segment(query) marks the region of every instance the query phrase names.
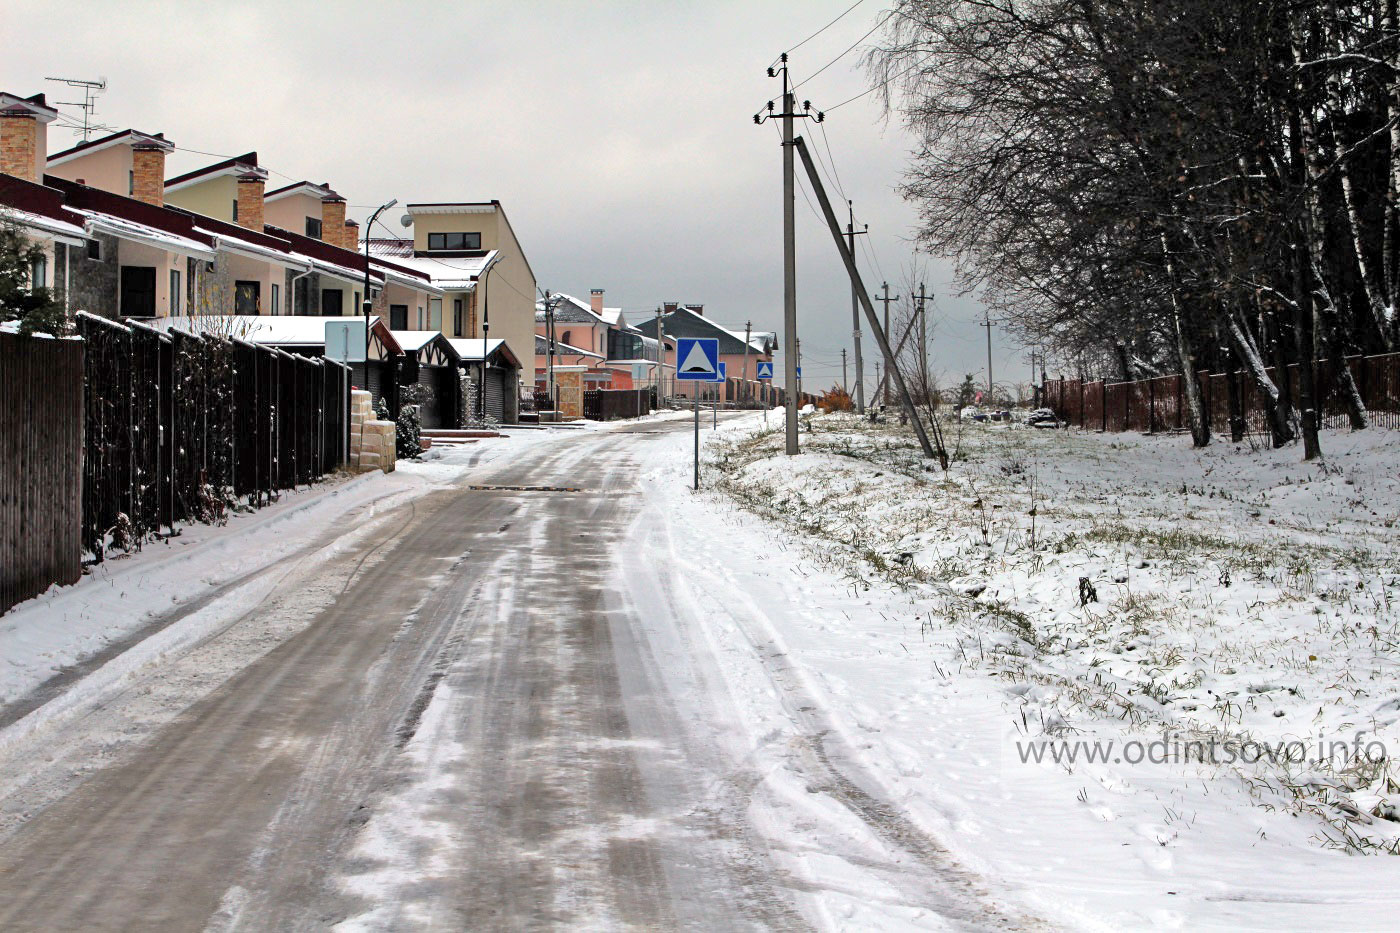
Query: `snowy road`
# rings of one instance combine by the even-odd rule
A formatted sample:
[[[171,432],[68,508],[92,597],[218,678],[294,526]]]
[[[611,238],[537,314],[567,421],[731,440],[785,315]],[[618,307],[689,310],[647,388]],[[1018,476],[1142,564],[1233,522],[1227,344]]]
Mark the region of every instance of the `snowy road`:
[[[163,656],[106,693],[100,692],[0,748],[0,930],[69,930],[597,928],[1023,928],[1037,925],[996,898],[864,775],[777,644],[744,624],[744,596],[715,600],[753,566],[727,566],[711,530],[703,569],[684,559],[699,530],[683,527],[652,487],[655,464],[683,456],[682,423],[654,422],[619,431],[595,431],[525,447],[517,458],[469,471],[461,481],[351,527],[355,514],[301,551],[240,583],[236,610],[205,639]]]

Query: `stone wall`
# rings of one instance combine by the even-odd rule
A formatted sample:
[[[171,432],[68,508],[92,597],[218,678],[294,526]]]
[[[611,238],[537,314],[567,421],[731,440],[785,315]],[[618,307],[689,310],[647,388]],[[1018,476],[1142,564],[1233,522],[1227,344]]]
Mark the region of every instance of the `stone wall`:
[[[394,471],[396,459],[396,425],[391,422],[374,420],[370,393],[363,390],[351,390],[351,402],[350,447],[348,468],[351,472],[362,473],[380,469],[385,473]]]

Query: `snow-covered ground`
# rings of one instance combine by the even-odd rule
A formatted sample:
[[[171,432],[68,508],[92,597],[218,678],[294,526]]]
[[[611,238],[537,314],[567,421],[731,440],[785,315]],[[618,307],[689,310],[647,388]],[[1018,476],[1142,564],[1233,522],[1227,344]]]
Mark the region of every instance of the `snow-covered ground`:
[[[1296,449],[1275,451],[1220,443],[1196,452],[1185,438],[1102,435],[971,424],[951,438],[959,453],[949,474],[925,468],[905,431],[844,416],[821,416],[802,437],[806,455],[784,458],[781,436],[754,417],[722,429],[707,446],[706,483],[721,490],[694,499],[671,495],[678,523],[697,510],[726,525],[723,545],[685,555],[698,574],[754,560],[758,571],[725,584],[750,612],[729,613],[737,630],[766,631],[821,696],[834,722],[890,794],[971,865],[1018,892],[1049,919],[1108,928],[1163,926],[1376,929],[1390,925],[1400,898],[1393,883],[1400,773],[1390,758],[1400,750],[1400,565],[1400,433],[1379,431],[1325,436],[1326,462],[1302,464]],[[726,499],[746,507],[726,518]]]
[[[107,560],[72,586],[56,586],[0,616],[0,708],[12,702],[64,670],[138,635],[162,617],[226,588],[241,591],[222,594],[216,611],[198,613],[155,641],[148,638],[103,667],[104,677],[118,676],[208,634],[240,607],[253,604],[275,580],[252,580],[258,573],[310,548],[323,561],[367,531],[395,507],[455,480],[469,467],[529,446],[559,440],[561,431],[519,431],[502,438],[448,450],[430,450],[422,461],[401,461],[393,474],[335,475],[315,485],[284,493],[280,502],[258,511],[234,513],[226,526],[183,525],[177,537],[147,543],[141,551]],[[350,512],[356,514],[353,527],[338,526]],[[246,577],[253,585],[236,586]]]

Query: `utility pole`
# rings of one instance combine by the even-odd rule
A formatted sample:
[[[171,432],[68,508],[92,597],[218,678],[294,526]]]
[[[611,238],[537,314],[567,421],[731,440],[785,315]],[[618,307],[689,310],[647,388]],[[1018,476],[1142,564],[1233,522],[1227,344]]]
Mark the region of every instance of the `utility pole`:
[[[927,354],[926,301],[932,297],[925,293],[924,283],[920,282],[918,295],[910,296],[917,302],[916,311],[919,327],[920,360],[919,369],[921,386],[919,390],[923,393],[925,402],[929,401],[929,382],[928,377]]]
[[[657,377],[659,386],[657,404],[660,405],[665,393],[664,368],[665,358],[664,327],[663,308],[657,307],[657,352],[658,362]]]
[[[863,366],[861,350],[861,330],[859,316],[859,301],[853,284],[852,289],[852,326],[856,387],[856,409],[858,414],[864,414],[865,408],[863,382]],[[848,215],[847,236],[851,255],[855,256],[855,236],[868,233],[868,223],[861,232],[854,229],[853,203],[848,198]],[[844,350],[843,353],[843,383],[845,382],[844,369]]]
[[[741,384],[742,388],[741,399],[746,402],[749,400],[750,395],[748,377],[748,359],[750,347],[751,333],[751,321],[746,321],[746,325],[744,347],[744,353],[741,378]]]
[[[991,321],[989,317],[988,312],[984,311],[984,322],[979,322],[979,326],[986,328],[987,340],[987,360],[988,390],[987,395],[989,403],[993,394],[992,346],[991,339],[991,328],[997,325],[998,322]]]
[[[884,308],[884,333],[888,336],[890,323],[889,308],[891,302],[899,300],[900,296],[889,296],[889,284],[885,281],[882,285],[884,296],[875,298],[875,300],[883,302]],[[887,366],[883,379],[880,384],[880,391],[882,398],[882,404],[888,405],[889,401],[888,381],[890,376]]]
[[[849,398],[850,393],[847,378],[847,350],[843,347],[841,351],[842,359],[842,369],[843,377],[842,382],[843,390]]]
[[[812,116],[809,101],[804,102],[803,112],[795,112],[795,99],[789,87],[788,55],[784,52],[780,56],[779,69],[768,67],[768,76],[782,78],[782,113],[775,113],[773,100],[767,103],[767,112],[754,115],[754,124],[761,124],[768,119],[781,117],[783,182],[784,296],[784,330],[785,382],[788,387],[786,406],[786,455],[799,454],[797,411],[797,396],[793,389],[797,384],[797,329],[795,247],[795,212],[794,119]],[[819,120],[823,117],[819,112],[815,117]]]
[[[548,290],[545,290],[545,299],[546,330],[547,344],[547,393],[549,397],[552,411],[557,411],[556,388],[554,369],[554,362],[556,350],[555,339],[554,311],[555,305]]]

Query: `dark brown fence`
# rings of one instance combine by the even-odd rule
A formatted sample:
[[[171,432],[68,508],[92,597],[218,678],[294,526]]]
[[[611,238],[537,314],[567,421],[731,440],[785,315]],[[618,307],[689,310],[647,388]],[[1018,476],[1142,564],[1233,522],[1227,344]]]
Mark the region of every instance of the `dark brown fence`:
[[[19,602],[43,592],[53,583],[74,583],[81,575],[82,546],[79,533],[82,506],[83,412],[82,382],[84,347],[81,341],[28,337],[0,331],[0,614]]]
[[[1182,377],[1176,375],[1131,382],[1047,380],[1042,387],[1042,403],[1073,426],[1110,432],[1137,431],[1148,433],[1184,430],[1189,426]],[[1400,429],[1400,353],[1375,356],[1347,358],[1346,362],[1374,426]],[[1229,432],[1231,380],[1235,383],[1247,433],[1268,434],[1267,400],[1258,390],[1253,379],[1245,372],[1198,374],[1204,405],[1209,413],[1213,432]],[[1325,360],[1315,363],[1315,382],[1324,426],[1341,427],[1347,424],[1347,407],[1334,366]],[[1285,383],[1274,368],[1268,370],[1269,378],[1296,401],[1298,389],[1298,367],[1288,366]]]
[[[583,394],[584,418],[604,421],[622,418],[633,418],[648,414],[651,395],[648,389],[626,389],[622,390],[586,390]]]
[[[215,334],[164,333],[135,322],[121,323],[80,313],[76,324],[86,346],[83,382],[87,424],[83,478],[81,535],[83,547],[99,562],[114,543],[138,547],[149,536],[180,521],[220,522],[231,508],[241,505],[262,506],[273,500],[278,491],[309,483],[344,463],[348,426],[349,370],[337,362],[294,355]]]

